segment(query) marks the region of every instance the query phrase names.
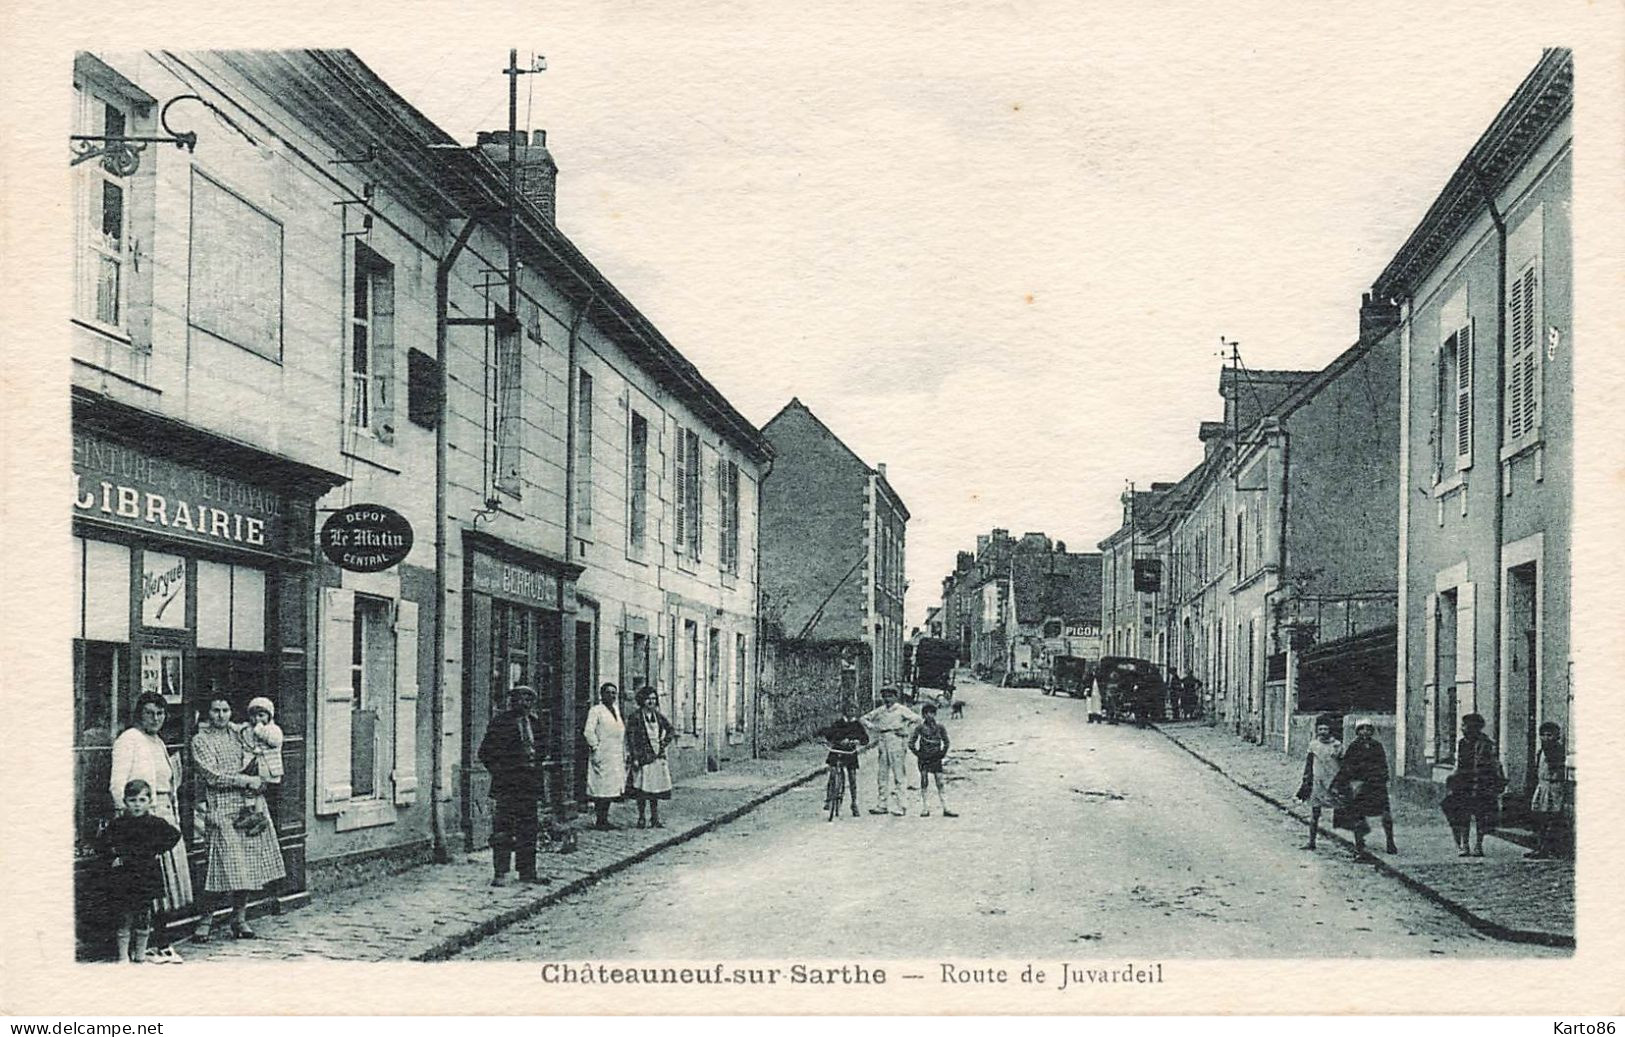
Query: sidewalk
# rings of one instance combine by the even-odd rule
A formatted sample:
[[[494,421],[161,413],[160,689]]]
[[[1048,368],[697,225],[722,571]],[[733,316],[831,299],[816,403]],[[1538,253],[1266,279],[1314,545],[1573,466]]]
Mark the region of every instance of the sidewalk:
[[[1505,940],[1561,947],[1574,947],[1574,878],[1572,861],[1526,861],[1524,848],[1502,839],[1486,838],[1484,858],[1461,858],[1441,812],[1405,803],[1396,796],[1392,798],[1399,855],[1382,854],[1383,834],[1375,818],[1367,841],[1376,867],[1488,935]],[[1244,741],[1227,732],[1198,723],[1170,723],[1157,726],[1161,733],[1187,752],[1245,790],[1307,823],[1310,809],[1294,798],[1304,768],[1301,754],[1288,755]],[[1321,816],[1322,853],[1341,853],[1352,847],[1352,837],[1331,828],[1329,812]]]
[[[682,780],[661,810],[664,829],[636,829],[634,806],[620,803],[612,811],[612,822],[628,826],[608,833],[590,829],[590,817],[576,822],[580,839],[575,854],[539,854],[538,873],[553,879],[551,885],[491,887],[491,851],[456,852],[448,865],[427,865],[360,887],[316,895],[308,906],[285,914],[253,918],[257,940],[233,940],[225,925],[217,925],[214,937],[207,945],[184,940],[174,945],[186,962],[314,959],[364,961],[436,960],[445,958],[579,890],[670,847],[705,833],[744,814],[769,799],[823,775],[826,748],[818,744],[806,743],[762,758],[730,764],[726,770]]]

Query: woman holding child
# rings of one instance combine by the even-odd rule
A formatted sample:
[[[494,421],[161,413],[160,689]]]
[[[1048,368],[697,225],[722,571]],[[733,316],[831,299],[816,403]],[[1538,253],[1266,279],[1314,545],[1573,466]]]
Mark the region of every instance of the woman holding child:
[[[204,789],[207,808],[209,846],[205,890],[210,894],[229,893],[232,912],[230,925],[233,938],[253,938],[257,934],[248,926],[246,915],[248,895],[285,876],[285,868],[262,790],[269,779],[259,773],[265,758],[248,747],[243,726],[232,723],[232,705],[224,695],[215,695],[210,700],[207,726],[200,728],[191,741],[193,760]],[[200,942],[209,940],[213,912],[206,910],[192,938]],[[256,699],[255,704],[269,705],[268,701]]]

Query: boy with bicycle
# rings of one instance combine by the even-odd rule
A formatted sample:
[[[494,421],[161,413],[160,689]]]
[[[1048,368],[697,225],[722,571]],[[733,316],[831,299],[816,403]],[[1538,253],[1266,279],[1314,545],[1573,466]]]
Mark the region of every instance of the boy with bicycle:
[[[869,735],[863,724],[856,719],[853,704],[846,700],[841,706],[841,719],[817,733],[824,738],[830,750],[826,758],[826,765],[832,770],[824,807],[833,821],[843,782],[850,795],[851,813],[854,818],[860,816],[857,793],[858,752],[860,747],[869,744]]]

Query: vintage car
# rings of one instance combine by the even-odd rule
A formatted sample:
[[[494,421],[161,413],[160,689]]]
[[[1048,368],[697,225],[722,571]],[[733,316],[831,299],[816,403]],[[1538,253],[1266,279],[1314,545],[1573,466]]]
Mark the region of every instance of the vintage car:
[[[925,637],[919,640],[912,653],[913,683],[916,688],[934,688],[945,692],[954,690],[953,675],[958,655],[957,649],[952,642],[938,638]]]
[[[1139,724],[1162,720],[1165,698],[1165,684],[1159,668],[1146,659],[1108,656],[1101,659],[1096,667],[1096,681],[1100,695],[1100,711],[1109,724],[1130,717]]]
[[[1045,690],[1046,694],[1064,693],[1075,698],[1083,698],[1088,697],[1093,680],[1093,674],[1088,660],[1080,657],[1062,655],[1051,658],[1051,679],[1049,685]]]

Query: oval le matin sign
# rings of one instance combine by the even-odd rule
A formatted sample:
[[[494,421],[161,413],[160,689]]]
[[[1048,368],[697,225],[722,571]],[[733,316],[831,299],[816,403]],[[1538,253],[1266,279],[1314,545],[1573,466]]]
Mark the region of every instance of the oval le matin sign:
[[[357,504],[340,509],[329,516],[323,524],[320,538],[323,552],[329,560],[343,569],[356,572],[378,572],[397,564],[406,558],[414,544],[411,524],[398,512],[382,505]]]

